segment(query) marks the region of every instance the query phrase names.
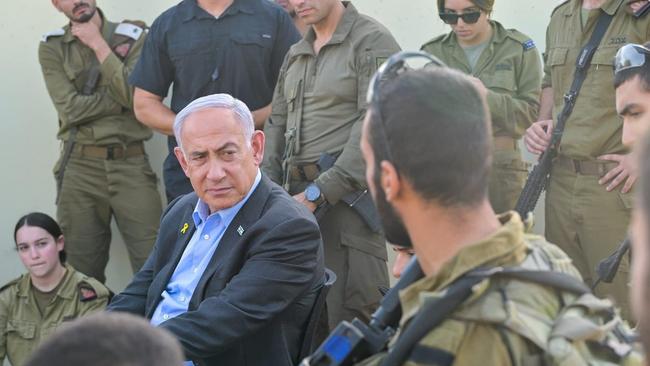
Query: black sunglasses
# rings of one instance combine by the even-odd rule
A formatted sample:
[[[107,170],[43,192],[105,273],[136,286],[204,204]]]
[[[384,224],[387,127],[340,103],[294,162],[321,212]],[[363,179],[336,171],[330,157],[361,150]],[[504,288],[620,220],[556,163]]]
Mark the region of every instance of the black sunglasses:
[[[428,61],[424,67],[434,66],[437,67],[447,67],[441,60],[427,53],[414,51],[402,51],[393,55],[385,62],[380,66],[373,76],[369,84],[366,100],[369,106],[372,107],[372,113],[373,119],[377,121],[384,145],[385,160],[394,161],[389,146],[389,142],[381,116],[381,110],[379,107],[379,98],[381,86],[387,81],[393,79],[402,73],[413,69],[408,66],[407,61],[415,59],[422,59]]]
[[[459,18],[462,18],[463,22],[467,24],[473,24],[477,22],[481,15],[481,10],[476,10],[478,11],[473,11],[461,14],[448,12],[439,12],[439,16],[444,23],[451,25],[457,24]]]
[[[619,49],[615,57],[614,68],[615,73],[629,69],[643,66],[647,61],[650,54],[650,50],[643,46],[636,44],[627,44]]]

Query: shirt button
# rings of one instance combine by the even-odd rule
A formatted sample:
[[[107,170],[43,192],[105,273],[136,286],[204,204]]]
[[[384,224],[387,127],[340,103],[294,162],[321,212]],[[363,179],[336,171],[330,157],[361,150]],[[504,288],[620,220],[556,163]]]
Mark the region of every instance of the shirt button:
[[[207,240],[210,238],[208,234],[206,234],[205,236],[204,234],[204,239]]]
[[[182,302],[185,302],[186,298],[183,296],[182,296],[178,299]]]
[[[193,271],[193,273],[197,273],[198,272],[198,268],[194,268]]]
[[[168,320],[169,319],[169,315],[168,314],[164,314],[163,317],[164,320]]]

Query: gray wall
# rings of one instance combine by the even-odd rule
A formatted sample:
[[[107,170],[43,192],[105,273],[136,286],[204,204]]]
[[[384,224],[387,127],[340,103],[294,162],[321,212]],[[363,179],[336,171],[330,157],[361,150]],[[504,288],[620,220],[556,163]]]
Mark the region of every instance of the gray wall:
[[[2,205],[5,209],[0,212],[0,231],[2,239],[0,247],[0,285],[25,271],[14,250],[12,231],[16,220],[20,215],[37,209],[55,216],[54,196],[55,186],[51,171],[59,153],[59,144],[55,137],[57,126],[56,113],[45,90],[37,57],[37,48],[42,34],[66,24],[65,19],[47,0],[6,2],[4,6],[5,11],[0,19],[0,43],[3,47],[0,69],[3,75],[0,85],[0,112],[4,119],[0,126],[0,136],[4,137],[2,150],[4,158],[0,160],[0,169],[2,173]],[[355,0],[355,4],[360,11],[370,15],[383,22],[393,33],[404,49],[418,49],[421,44],[432,37],[448,30],[435,15],[437,11],[434,0],[412,0],[408,1],[388,0]],[[506,25],[528,34],[543,48],[544,32],[550,12],[557,1],[538,1],[502,0],[497,2],[493,17]],[[177,0],[98,0],[108,18],[115,21],[123,19],[142,19],[150,24],[157,15],[165,9],[175,4]],[[109,265],[107,272],[109,286],[118,291],[124,287],[131,275],[122,241],[117,231],[113,229],[114,237]],[[166,151],[163,137],[157,134],[146,146],[154,169],[159,172]]]

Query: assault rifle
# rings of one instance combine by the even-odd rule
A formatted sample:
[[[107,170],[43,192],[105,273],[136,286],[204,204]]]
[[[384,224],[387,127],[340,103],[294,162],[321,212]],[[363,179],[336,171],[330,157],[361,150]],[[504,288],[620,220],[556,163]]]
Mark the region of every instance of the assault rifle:
[[[313,354],[302,361],[300,366],[348,366],[365,359],[385,349],[388,343],[395,333],[398,326],[402,313],[399,296],[399,292],[424,276],[415,256],[414,255],[396,285],[388,291],[377,310],[371,316],[371,322],[367,325],[357,318],[351,322],[345,321],[341,322]]]
[[[523,190],[516,204],[515,209],[523,219],[527,218],[529,213],[533,211],[537,203],[542,192],[546,189],[550,176],[553,161],[557,156],[563,132],[567,121],[572,112],[581,88],[586,76],[592,58],[613,17],[602,11],[594,31],[588,42],[582,49],[576,61],[574,78],[569,91],[564,96],[564,105],[557,117],[557,124],[553,129],[550,143],[529,175]]]

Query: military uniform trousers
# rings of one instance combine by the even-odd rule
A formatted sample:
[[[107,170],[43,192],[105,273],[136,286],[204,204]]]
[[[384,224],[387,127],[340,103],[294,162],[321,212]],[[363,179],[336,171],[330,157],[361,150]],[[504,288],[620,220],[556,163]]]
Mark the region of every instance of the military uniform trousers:
[[[111,221],[114,216],[127,248],[131,266],[134,272],[140,269],[149,255],[157,235],[162,208],[161,199],[157,189],[157,179],[144,152],[135,155],[110,158],[92,157],[83,154],[83,145],[76,145],[65,169],[57,210],[57,216],[65,236],[68,262],[81,272],[104,282],[106,278],[104,271],[109,258],[109,247],[111,240]]]
[[[343,320],[351,321],[355,317],[368,323],[370,316],[378,307],[382,297],[379,288],[389,286],[386,243],[382,234],[374,233],[354,209],[342,201],[329,208],[323,219],[318,220],[324,245],[325,265],[337,275],[337,280],[329,291],[326,302],[327,306],[329,328],[333,329]],[[292,182],[291,189],[292,195],[302,192],[308,183],[304,182],[296,184]]]
[[[545,231],[547,240],[557,245],[567,253],[587,284],[591,285],[597,278],[595,267],[603,259],[610,255],[626,237],[631,213],[632,195],[620,193],[620,186],[609,193],[598,181],[600,173],[593,171],[581,173],[579,163],[565,158],[559,158],[554,165],[546,196]],[[600,283],[595,291],[598,296],[612,298],[620,308],[625,319],[631,320],[629,297],[629,258],[625,255],[612,284]],[[601,166],[602,173],[612,168],[616,164],[608,163],[600,164],[589,161],[590,166]]]
[[[488,193],[490,202],[496,213],[502,213],[513,210],[524,186],[528,173],[528,165],[522,160],[522,156],[516,140],[510,137],[496,137],[494,140],[493,164],[489,179],[489,184]]]

